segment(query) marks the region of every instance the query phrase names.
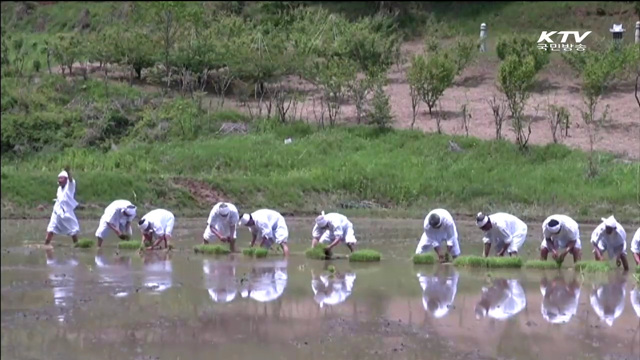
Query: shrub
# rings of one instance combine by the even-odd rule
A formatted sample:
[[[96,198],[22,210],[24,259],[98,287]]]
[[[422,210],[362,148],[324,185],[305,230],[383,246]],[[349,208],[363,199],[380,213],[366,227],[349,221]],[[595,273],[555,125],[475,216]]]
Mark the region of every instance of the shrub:
[[[534,71],[536,73],[543,69],[549,62],[549,52],[539,50],[537,47],[537,41],[532,38],[518,36],[499,39],[496,48],[497,55],[501,61],[505,61],[510,56],[515,56],[521,61],[529,57],[532,59]]]

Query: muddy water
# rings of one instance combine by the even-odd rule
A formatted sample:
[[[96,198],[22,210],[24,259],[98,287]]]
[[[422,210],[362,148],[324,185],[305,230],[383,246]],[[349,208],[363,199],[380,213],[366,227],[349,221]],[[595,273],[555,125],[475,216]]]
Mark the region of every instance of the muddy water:
[[[1,226],[2,356],[8,359],[328,359],[640,359],[640,297],[633,277],[615,274],[584,279],[570,271],[465,271],[446,266],[415,266],[407,259],[414,252],[422,221],[354,221],[360,245],[380,250],[385,258],[381,264],[351,264],[345,261],[333,261],[336,271],[333,275],[327,270],[328,263],[304,259],[303,255],[293,255],[287,260],[278,257],[249,261],[242,256],[204,257],[188,251],[203,233],[203,219],[179,221],[174,232],[179,251],[142,254],[115,250],[116,239],[107,240],[102,251],[71,249],[69,238],[57,238],[54,251],[34,247],[42,241],[46,221],[3,221]],[[300,252],[308,246],[309,219],[288,220],[293,251]],[[480,254],[479,233],[471,224],[459,223],[463,253]],[[522,256],[535,258],[540,236],[537,224],[533,224]],[[83,236],[92,236],[98,221],[83,221]],[[238,233],[243,246],[250,240],[246,229]],[[585,240],[592,228],[580,229]]]

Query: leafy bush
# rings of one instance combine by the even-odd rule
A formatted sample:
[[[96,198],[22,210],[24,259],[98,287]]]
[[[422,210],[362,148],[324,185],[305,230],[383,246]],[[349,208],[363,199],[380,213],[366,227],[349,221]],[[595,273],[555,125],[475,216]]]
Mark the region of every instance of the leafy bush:
[[[442,95],[446,89],[452,85],[456,72],[456,66],[447,52],[440,52],[430,55],[414,55],[411,61],[411,69],[409,72],[418,93],[422,101],[427,105],[430,115],[438,100]]]
[[[500,60],[505,61],[510,56],[514,56],[523,62],[527,58],[531,57],[533,64],[534,72],[536,73],[543,69],[549,62],[550,53],[546,51],[542,51],[537,48],[537,43],[535,39],[521,36],[513,36],[515,37],[500,38],[496,46],[496,51]]]

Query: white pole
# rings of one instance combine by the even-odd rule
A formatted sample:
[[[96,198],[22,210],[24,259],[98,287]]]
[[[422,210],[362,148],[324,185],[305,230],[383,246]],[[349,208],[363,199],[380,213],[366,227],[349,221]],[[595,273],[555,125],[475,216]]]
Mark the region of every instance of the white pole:
[[[480,52],[486,52],[487,50],[486,46],[487,32],[487,25],[484,23],[482,23],[480,29]]]
[[[638,21],[636,22],[635,31],[635,44],[640,44],[640,21]]]

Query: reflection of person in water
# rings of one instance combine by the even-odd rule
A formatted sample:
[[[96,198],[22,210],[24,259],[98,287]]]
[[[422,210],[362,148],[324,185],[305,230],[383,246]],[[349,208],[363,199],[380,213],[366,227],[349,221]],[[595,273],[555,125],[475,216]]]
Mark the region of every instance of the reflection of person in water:
[[[632,291],[630,293],[630,300],[633,308],[638,318],[640,318],[640,285],[636,285]]]
[[[235,266],[229,263],[215,262],[211,262],[207,259],[203,259],[203,269],[205,285],[211,298],[214,302],[222,302],[224,303],[233,301],[236,297],[237,293],[237,287],[235,275]]]
[[[590,302],[593,309],[600,319],[606,323],[611,327],[614,321],[622,314],[625,305],[626,289],[626,277],[617,274],[611,277],[610,277],[608,282],[597,287],[594,286],[590,298]]]
[[[53,287],[54,303],[60,310],[60,314],[57,319],[61,322],[66,320],[65,308],[71,308],[67,302],[67,299],[72,298],[75,280],[74,274],[74,270],[79,263],[73,254],[70,258],[63,260],[55,256],[52,249],[45,249],[47,265],[51,270],[49,274],[49,278]]]
[[[554,324],[567,323],[577,312],[580,294],[580,285],[575,277],[568,285],[563,276],[559,275],[550,282],[545,275],[541,281],[540,289],[543,297],[541,308],[541,312],[544,319],[549,322]]]
[[[249,297],[260,302],[269,302],[277,299],[282,295],[286,287],[288,278],[287,275],[287,260],[274,261],[254,265],[252,269],[241,293],[242,298]]]
[[[453,306],[453,304],[457,290],[459,274],[456,270],[446,266],[439,266],[434,276],[429,276],[418,273],[418,278],[423,291],[422,301],[424,309],[436,318],[441,318],[445,316]]]
[[[94,259],[96,267],[99,269],[99,275],[101,279],[101,283],[110,286],[116,287],[116,291],[112,295],[116,297],[124,297],[129,295],[129,290],[134,287],[132,276],[130,270],[131,262],[131,258],[127,256],[119,256],[109,260],[103,253],[102,249],[98,249]]]
[[[153,291],[159,293],[171,287],[172,285],[172,264],[169,252],[155,252],[147,251],[142,254],[144,275],[144,286],[151,289]]]
[[[343,302],[351,295],[356,277],[356,273],[347,273],[343,274],[338,272],[331,274],[323,273],[318,276],[312,270],[312,277],[311,286],[314,293],[314,299],[322,309],[326,305],[337,305]]]
[[[483,317],[488,316],[494,319],[501,320],[505,320],[517,314],[526,307],[526,298],[524,290],[518,281],[514,279],[509,280],[503,279],[494,279],[491,288],[482,287],[482,295],[481,299],[476,306],[476,319]]]

